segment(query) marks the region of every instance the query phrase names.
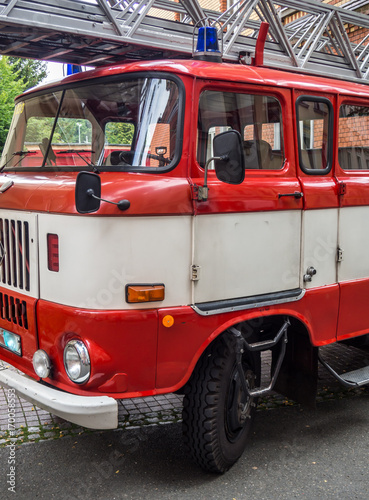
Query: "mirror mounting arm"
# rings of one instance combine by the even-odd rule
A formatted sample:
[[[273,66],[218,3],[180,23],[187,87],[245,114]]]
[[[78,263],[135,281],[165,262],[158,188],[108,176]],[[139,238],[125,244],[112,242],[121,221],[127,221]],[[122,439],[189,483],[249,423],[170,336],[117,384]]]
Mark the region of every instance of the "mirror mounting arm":
[[[204,175],[204,185],[198,187],[198,201],[207,201],[209,188],[208,189],[207,181],[209,165],[212,161],[217,160],[227,161],[228,159],[228,155],[222,155],[224,156],[211,157],[211,158],[207,160],[204,170],[205,170]]]
[[[86,193],[88,196],[98,200],[106,202],[117,206],[119,210],[123,211],[127,210],[130,206],[130,201],[128,200],[121,200],[117,203],[109,200],[103,199],[95,195],[94,191],[91,187],[90,189],[88,189]]]

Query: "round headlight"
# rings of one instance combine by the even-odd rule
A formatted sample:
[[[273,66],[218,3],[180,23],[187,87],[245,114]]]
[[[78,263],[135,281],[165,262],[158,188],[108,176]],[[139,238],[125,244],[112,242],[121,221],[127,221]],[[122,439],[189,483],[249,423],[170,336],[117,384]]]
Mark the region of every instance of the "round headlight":
[[[68,342],[64,350],[64,364],[66,372],[68,376],[73,382],[78,383],[83,383],[87,381],[90,375],[90,360],[87,348],[83,342],[79,340],[73,340]]]
[[[35,352],[33,356],[33,366],[36,373],[40,378],[46,378],[50,375],[51,367],[51,363],[49,358],[46,352],[45,351],[40,349]]]

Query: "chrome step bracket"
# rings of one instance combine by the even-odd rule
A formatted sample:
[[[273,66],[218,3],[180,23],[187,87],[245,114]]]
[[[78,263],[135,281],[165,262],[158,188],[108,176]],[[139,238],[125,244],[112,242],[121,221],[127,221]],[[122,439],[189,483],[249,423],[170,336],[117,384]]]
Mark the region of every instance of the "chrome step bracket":
[[[338,374],[319,354],[318,358],[321,363],[327,370],[330,373],[344,386],[350,388],[356,388],[364,386],[369,385],[369,366],[365,366],[365,367],[342,374]]]
[[[258,342],[250,345],[244,338],[240,330],[238,330],[235,326],[228,329],[236,338],[237,343],[236,350],[237,359],[236,357],[238,371],[243,389],[248,397],[259,397],[267,394],[273,390],[275,384],[279,374],[286,351],[286,348],[288,340],[287,333],[290,322],[287,317],[285,321],[280,329],[274,339],[262,342]],[[242,356],[245,350],[252,352],[260,352],[269,350],[280,342],[282,342],[277,362],[269,384],[267,387],[260,387],[250,390],[249,386],[242,368]]]

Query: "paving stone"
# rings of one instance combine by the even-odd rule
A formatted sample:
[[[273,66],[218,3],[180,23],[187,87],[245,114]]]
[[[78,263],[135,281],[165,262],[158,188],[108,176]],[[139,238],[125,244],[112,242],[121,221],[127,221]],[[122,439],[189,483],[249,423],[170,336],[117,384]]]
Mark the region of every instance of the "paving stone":
[[[41,437],[40,434],[36,433],[32,434],[29,434],[28,437],[29,440],[39,439]]]
[[[45,433],[44,433],[43,437],[46,438],[55,437],[55,433],[51,432],[47,432]]]
[[[33,432],[37,432],[39,431],[39,427],[28,427],[28,432],[32,433]]]

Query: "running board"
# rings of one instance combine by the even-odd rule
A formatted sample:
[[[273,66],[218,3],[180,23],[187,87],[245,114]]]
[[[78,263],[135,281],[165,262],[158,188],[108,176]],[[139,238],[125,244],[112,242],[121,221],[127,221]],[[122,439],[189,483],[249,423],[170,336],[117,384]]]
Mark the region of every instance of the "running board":
[[[341,375],[336,372],[319,354],[318,358],[321,363],[340,383],[346,387],[351,388],[356,388],[364,386],[369,385],[369,366],[364,367],[353,371],[341,374]]]

